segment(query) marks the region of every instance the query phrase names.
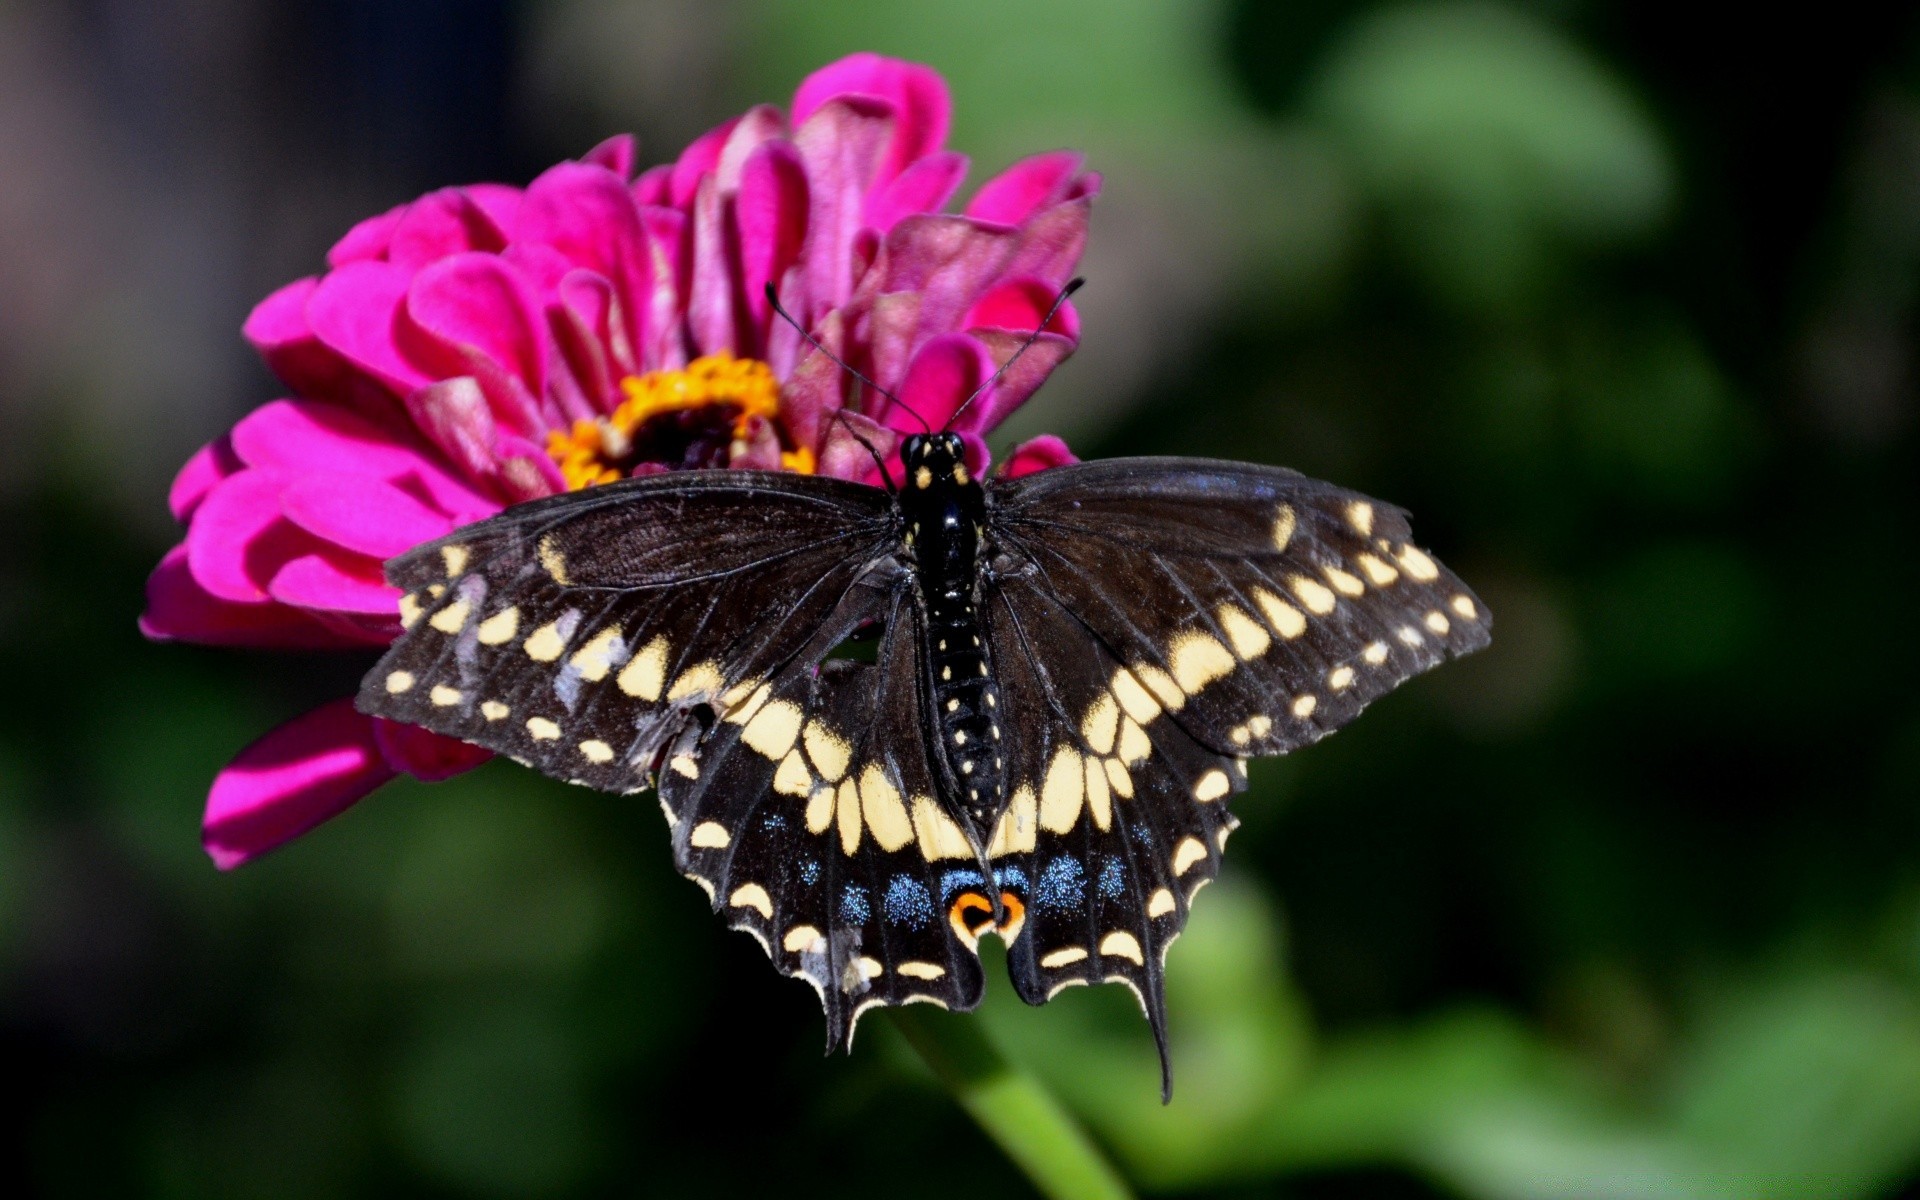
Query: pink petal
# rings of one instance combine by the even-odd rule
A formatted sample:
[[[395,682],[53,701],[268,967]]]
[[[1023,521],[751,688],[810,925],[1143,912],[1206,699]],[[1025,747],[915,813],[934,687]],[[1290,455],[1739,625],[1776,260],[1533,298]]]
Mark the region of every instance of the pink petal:
[[[392,232],[406,211],[407,205],[403,204],[358,223],[329,250],[326,260],[330,266],[337,268],[352,262],[376,260],[384,258]]]
[[[786,124],[778,109],[770,105],[760,105],[751,109],[737,120],[723,145],[712,173],[722,195],[729,195],[738,190],[742,171],[746,163],[764,144],[786,133]]]
[[[1079,461],[1062,439],[1054,435],[1048,434],[1038,436],[1014,448],[1001,468],[1003,477],[1011,479]]]
[[[898,431],[880,425],[864,415],[843,409],[825,426],[816,469],[818,473],[844,479],[877,484],[880,476],[873,457],[876,451],[883,462],[893,463],[900,438]]]
[[[967,411],[959,426],[984,433],[992,429],[1018,409],[1074,350],[1077,343],[1051,333],[1040,335],[1013,361],[1014,356],[1028,340],[1029,334],[993,329],[974,330],[972,335],[985,345],[995,364],[1010,363],[1000,376],[992,391]]]
[[[630,133],[620,133],[607,138],[581,157],[581,161],[603,167],[623,180],[631,177],[637,154],[636,138]]]
[[[397,774],[380,753],[373,732],[373,719],[355,712],[351,701],[342,698],[284,724],[245,748],[216,778],[209,793],[203,827],[203,845],[218,867],[229,870],[294,838],[342,812]]]
[[[995,328],[1017,331],[1034,331],[1058,297],[1060,290],[1046,280],[1025,277],[1004,280],[989,290],[975,303],[961,323],[964,329]],[[1079,338],[1079,319],[1071,302],[1065,302],[1054,314],[1047,329],[1077,342]]]
[[[1067,189],[1075,180],[1084,157],[1078,152],[1062,150],[1033,156],[1017,163],[983,185],[965,208],[965,215],[976,219],[1010,225],[1019,224],[1042,208],[1066,198]]]
[[[744,301],[762,343],[772,315],[765,296],[766,284],[783,280],[787,271],[798,261],[806,235],[809,213],[809,193],[805,170],[797,150],[787,141],[771,141],[762,145],[747,161],[742,170],[735,210]]]
[[[414,275],[411,271],[385,263],[360,261],[338,268],[321,279],[307,305],[307,315],[318,340],[401,395],[430,380],[406,354],[399,343],[397,319]]]
[[[902,404],[920,417],[920,421],[892,406],[882,418],[882,423],[899,430],[919,430],[921,421],[933,429],[942,429],[957,410],[992,372],[993,366],[984,346],[964,334],[949,334],[929,340],[913,358],[897,395]],[[986,404],[991,394],[981,396],[976,404]]]
[[[793,139],[806,166],[811,185],[811,206],[805,256],[816,313],[798,315],[803,320],[812,320],[822,307],[837,307],[845,303],[853,291],[852,248],[864,218],[866,192],[874,186],[891,130],[888,109],[870,98],[840,97],[820,107],[797,130]]]
[[[691,203],[703,178],[714,172],[718,165],[721,153],[739,118],[734,118],[703,134],[687,147],[673,166],[669,179],[668,202],[672,207],[683,208]]]
[[[314,472],[291,479],[281,494],[282,511],[293,523],[320,538],[351,551],[385,560],[452,531],[454,523],[447,514],[434,510],[407,493],[387,483],[362,476]]]
[[[260,604],[270,599],[265,585],[282,562],[305,549],[310,539],[285,521],[279,509],[279,493],[286,480],[281,473],[252,469],[237,473],[215,486],[202,502],[187,533],[188,564],[196,581],[217,599],[244,604]]]
[[[564,162],[546,171],[528,189],[520,217],[520,238],[547,243],[579,264],[607,278],[614,285],[630,345],[644,345],[648,314],[645,305],[652,292],[652,259],[638,208],[622,181],[604,168]]]
[[[206,591],[191,575],[184,543],[168,551],[147,582],[147,607],[137,622],[143,635],[157,641],[183,641],[205,644],[300,649],[331,649],[364,644],[364,639],[344,637],[315,623],[307,614],[276,603],[238,604],[219,599]]]
[[[365,376],[318,340],[307,321],[307,305],[320,280],[308,277],[283,287],[257,305],[243,326],[243,335],[256,347],[269,369],[293,391],[304,394],[323,394],[347,399],[372,386]]]
[[[315,470],[366,476],[419,487],[444,512],[468,512],[489,507],[491,500],[455,478],[437,459],[415,431],[386,428],[337,405],[305,400],[278,400],[253,411],[236,426],[231,435],[236,452],[250,466],[275,468],[294,473]]]
[[[425,267],[416,278],[407,297],[407,313],[422,330],[449,346],[477,351],[519,378],[535,394],[544,391],[546,359],[549,352],[547,323],[538,300],[515,271],[494,254],[458,253]]]
[[[557,466],[541,446],[506,433],[502,433],[496,439],[495,454],[499,464],[495,477],[510,504],[541,498],[567,491],[567,485]]]
[[[293,557],[275,573],[268,587],[274,599],[297,608],[340,613],[357,616],[397,617],[400,590],[384,582],[378,559],[326,548]]]
[[[780,403],[782,421],[797,444],[815,448],[818,454],[827,431],[825,424],[831,414],[845,406],[849,375],[824,352],[808,348],[782,383]],[[836,358],[844,354],[845,318],[840,310],[830,310],[813,331],[822,346]]]
[[[244,469],[244,464],[235,452],[229,435],[222,435],[192,455],[177,474],[169,491],[168,504],[177,521],[187,522],[208,494],[218,483]]]
[[[943,79],[932,68],[867,52],[852,54],[811,74],[801,83],[794,97],[792,119],[797,128],[837,97],[858,96],[883,100],[894,113],[894,132],[880,181],[885,182],[900,174],[911,162],[941,149],[948,131],[952,103]]]
[[[491,759],[492,751],[411,725],[375,718],[374,733],[376,744],[389,765],[426,782],[439,782],[470,770]]]
[[[701,182],[693,206],[693,255],[686,319],[696,355],[741,350],[736,335],[735,306],[735,284],[727,250],[721,212],[722,201],[716,179],[709,177]]]
[[[497,229],[510,241],[517,237],[518,217],[523,198],[522,190],[508,185],[493,183],[467,185],[463,190],[487,215]]]
[[[471,479],[484,480],[492,475],[497,465],[492,452],[496,436],[496,426],[480,386],[470,377],[463,376],[428,385],[409,394],[405,402],[415,424],[431,442]]]
[[[660,164],[641,173],[630,189],[637,203],[644,207],[663,206],[670,203],[671,180],[674,168],[673,164]]]
[[[951,197],[965,175],[969,165],[966,156],[953,152],[942,152],[915,162],[896,178],[868,198],[864,223],[884,233],[905,217],[916,213],[940,211]]]
[[[497,252],[506,245],[505,236],[479,204],[461,188],[447,188],[424,195],[408,206],[392,232],[386,259],[394,265],[416,270],[447,256],[469,251]]]

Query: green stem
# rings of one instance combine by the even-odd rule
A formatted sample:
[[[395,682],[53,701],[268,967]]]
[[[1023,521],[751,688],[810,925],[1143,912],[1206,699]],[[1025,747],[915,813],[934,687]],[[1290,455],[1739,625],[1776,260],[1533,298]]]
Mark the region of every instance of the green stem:
[[[1037,1079],[1005,1060],[980,1028],[977,1019],[932,1011],[928,1005],[912,1005],[891,1011],[898,1030],[958,1102],[1043,1194],[1053,1200],[1129,1200],[1132,1192],[1077,1122]]]

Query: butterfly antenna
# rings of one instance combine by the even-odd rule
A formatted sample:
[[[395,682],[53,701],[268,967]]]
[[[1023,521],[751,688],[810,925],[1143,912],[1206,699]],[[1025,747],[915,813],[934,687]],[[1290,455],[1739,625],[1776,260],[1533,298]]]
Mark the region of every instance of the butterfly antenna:
[[[837,421],[844,426],[852,437],[868,451],[878,469],[883,486],[890,495],[897,495],[897,489],[890,476],[884,457],[869,439],[860,433],[853,425],[844,407],[835,411],[829,422]]]
[[[1084,278],[1075,278],[1065,285],[1055,299],[1038,326],[1011,356],[960,405],[948,419],[944,428],[950,428],[960,415],[981,395],[995,384],[1001,377],[1035,342],[1067,299],[1081,288],[1085,282]]]
[[[923,432],[931,432],[930,426],[916,411],[827,349],[814,335],[786,311],[779,301],[773,284],[769,281],[765,286],[765,295],[774,312],[796,330],[811,345],[843,370],[852,375],[871,389],[911,415],[921,425]]]

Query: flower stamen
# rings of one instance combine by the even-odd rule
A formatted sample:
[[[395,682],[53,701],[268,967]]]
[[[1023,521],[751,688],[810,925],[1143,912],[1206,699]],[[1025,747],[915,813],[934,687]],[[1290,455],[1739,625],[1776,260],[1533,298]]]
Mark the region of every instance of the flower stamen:
[[[779,387],[771,369],[765,362],[721,352],[696,359],[681,370],[660,370],[622,379],[620,386],[626,398],[608,417],[576,420],[570,429],[549,432],[547,449],[572,491],[625,478],[639,463],[658,463],[671,467],[723,466],[745,449],[755,418],[773,420],[779,413]],[[781,462],[784,469],[811,474],[816,465],[810,448],[781,448]]]

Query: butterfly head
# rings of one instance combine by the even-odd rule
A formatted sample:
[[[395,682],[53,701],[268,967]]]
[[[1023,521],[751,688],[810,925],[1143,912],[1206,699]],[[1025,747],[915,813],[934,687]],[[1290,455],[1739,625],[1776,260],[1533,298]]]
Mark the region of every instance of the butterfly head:
[[[969,479],[964,459],[964,448],[960,435],[950,432],[908,436],[902,445],[901,455],[906,471],[909,488],[926,489],[936,480],[949,480],[964,485]]]

